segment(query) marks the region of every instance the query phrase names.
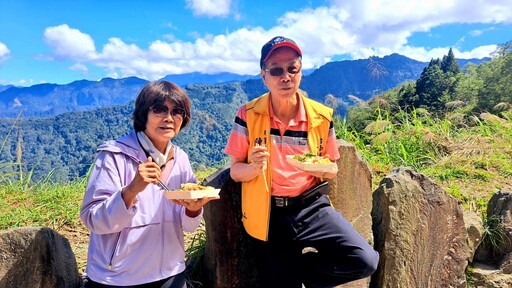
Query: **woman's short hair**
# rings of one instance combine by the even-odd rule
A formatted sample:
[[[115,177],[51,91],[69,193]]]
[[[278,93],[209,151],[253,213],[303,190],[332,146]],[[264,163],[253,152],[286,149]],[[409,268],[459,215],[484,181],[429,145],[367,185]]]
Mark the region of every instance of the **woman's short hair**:
[[[157,82],[151,82],[144,86],[138,95],[135,104],[135,108],[132,115],[133,125],[136,132],[142,131],[146,130],[146,126],[150,109],[155,105],[165,105],[166,100],[173,102],[176,106],[176,108],[181,108],[186,112],[182,122],[181,129],[185,128],[191,119],[191,102],[186,92],[178,86],[168,81],[159,81]]]

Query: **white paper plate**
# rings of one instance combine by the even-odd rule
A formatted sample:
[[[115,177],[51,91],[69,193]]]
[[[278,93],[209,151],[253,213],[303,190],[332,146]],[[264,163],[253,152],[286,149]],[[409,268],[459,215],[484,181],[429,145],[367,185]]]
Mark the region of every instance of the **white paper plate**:
[[[208,190],[203,190],[185,191],[181,190],[165,191],[165,197],[169,199],[197,199],[207,197],[214,197],[218,196],[221,189],[212,189]]]
[[[304,171],[313,172],[328,172],[333,170],[337,164],[336,163],[314,164],[308,163],[304,163],[296,159],[294,159],[294,155],[286,155],[286,159],[288,163],[295,167]]]

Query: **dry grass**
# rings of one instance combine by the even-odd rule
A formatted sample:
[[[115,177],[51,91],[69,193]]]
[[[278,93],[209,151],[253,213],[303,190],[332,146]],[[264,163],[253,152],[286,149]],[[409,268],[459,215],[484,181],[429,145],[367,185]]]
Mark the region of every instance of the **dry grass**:
[[[389,125],[385,133],[377,135],[354,133],[340,126],[336,131],[343,131],[345,140],[356,144],[359,152],[368,162],[372,170],[374,187],[378,187],[381,180],[392,172],[392,168],[408,166],[426,175],[457,199],[465,210],[476,212],[483,217],[486,211],[488,199],[499,190],[512,191],[512,126],[510,122],[496,121],[491,122],[481,121],[475,126],[458,126],[449,120],[434,122],[429,119],[425,120],[415,118],[403,120],[401,125],[394,124]]]

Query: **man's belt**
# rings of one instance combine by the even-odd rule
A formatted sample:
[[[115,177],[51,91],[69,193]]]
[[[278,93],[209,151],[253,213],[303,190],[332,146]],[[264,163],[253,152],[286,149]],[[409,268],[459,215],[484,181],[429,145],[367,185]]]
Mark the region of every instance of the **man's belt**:
[[[324,181],[306,191],[302,194],[294,197],[286,197],[272,196],[271,201],[272,207],[288,208],[292,208],[305,207],[309,205],[315,201],[323,195],[327,195],[329,191],[328,186],[328,182]]]

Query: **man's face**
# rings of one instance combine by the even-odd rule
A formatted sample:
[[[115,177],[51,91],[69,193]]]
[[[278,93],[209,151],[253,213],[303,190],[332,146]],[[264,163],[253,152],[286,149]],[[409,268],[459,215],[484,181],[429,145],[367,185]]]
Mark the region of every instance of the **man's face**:
[[[301,70],[302,66],[301,61],[294,50],[288,47],[283,47],[274,51],[265,63],[266,64],[264,68],[261,72],[264,82],[270,91],[273,97],[293,97],[298,90],[300,85],[302,74]]]

